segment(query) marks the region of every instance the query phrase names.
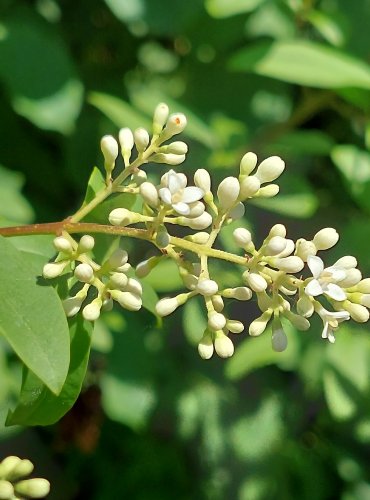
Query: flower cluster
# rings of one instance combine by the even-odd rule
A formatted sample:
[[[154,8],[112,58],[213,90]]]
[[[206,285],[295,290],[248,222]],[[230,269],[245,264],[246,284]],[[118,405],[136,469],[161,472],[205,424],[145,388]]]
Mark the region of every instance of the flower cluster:
[[[6,500],[22,500],[24,497],[37,499],[38,498],[43,498],[50,492],[50,482],[42,478],[22,479],[32,473],[34,467],[31,461],[27,459],[22,459],[16,456],[9,456],[0,462],[0,498]]]
[[[158,104],[154,114],[152,136],[143,128],[132,131],[126,127],[119,131],[118,141],[112,136],[104,136],[101,145],[106,173],[106,190],[99,194],[99,200],[115,192],[136,194],[141,208],[133,211],[123,207],[112,210],[109,215],[110,232],[144,239],[153,244],[160,252],[136,265],[136,277],[143,278],[165,258],[174,259],[186,290],[173,297],[162,298],[155,307],[158,316],[167,316],[194,296],[200,296],[204,302],[207,318],[207,327],[200,336],[198,348],[201,357],[208,360],[215,352],[221,357],[230,357],[234,351],[231,335],[245,331],[242,322],[228,317],[225,306],[226,299],[245,301],[255,297],[261,314],[248,326],[249,336],[259,336],[271,325],[272,349],[282,352],[288,345],[283,323],[289,321],[297,330],[307,330],[310,326],[309,318],[315,313],[323,320],[322,337],[333,343],[340,323],[351,318],[358,323],[369,320],[370,294],[370,279],[362,279],[355,257],[345,256],[327,268],[317,253],[330,249],[338,242],[339,236],[334,228],[325,228],[317,232],[311,240],[288,238],[286,228],[280,224],[273,225],[260,246],[256,244],[250,231],[239,226],[233,232],[236,254],[214,248],[223,227],[242,218],[250,199],[277,196],[279,187],[276,181],[285,169],[285,162],[278,156],[272,156],[259,163],[256,154],[247,152],[240,161],[238,176],[228,176],[213,189],[213,180],[207,170],[200,168],[193,175],[193,186],[185,174],[171,169],[156,182],[141,168],[150,163],[161,163],[173,166],[181,164],[185,159],[188,148],[183,141],[168,142],[186,127],[186,117],[181,113],[170,114],[166,104]],[[44,266],[44,276],[52,278],[61,274],[67,267],[73,271],[73,284],[82,283],[82,288],[63,302],[68,316],[76,314],[83,305],[82,313],[85,318],[93,321],[99,317],[100,310],[112,307],[113,299],[128,310],[138,310],[142,304],[140,283],[131,277],[127,253],[119,248],[100,266],[89,255],[95,243],[91,236],[83,236],[78,244],[67,234],[55,238],[54,244],[59,253],[55,261]],[[236,287],[221,287],[212,275],[208,265],[211,258],[235,264],[240,270],[240,284]],[[171,227],[178,225],[189,229],[189,233],[181,238],[174,235]],[[124,163],[124,171],[116,173],[119,150]],[[87,205],[77,217],[87,213]],[[131,159],[135,147],[136,155]],[[89,292],[93,287],[95,294]]]
[[[71,317],[77,314],[83,305],[82,312],[83,316],[86,320],[95,321],[100,315],[101,310],[112,310],[114,300],[127,310],[136,311],[140,309],[142,304],[142,288],[139,281],[129,276],[132,267],[128,262],[128,253],[119,247],[100,265],[95,262],[90,255],[95,245],[94,237],[85,234],[78,243],[69,235],[56,237],[53,242],[55,248],[59,252],[54,262],[49,263],[44,266],[43,273],[44,278],[54,278],[66,271],[73,273],[70,278],[69,285],[72,290],[75,286],[79,289],[74,295],[67,298],[63,301],[63,306],[67,316]]]

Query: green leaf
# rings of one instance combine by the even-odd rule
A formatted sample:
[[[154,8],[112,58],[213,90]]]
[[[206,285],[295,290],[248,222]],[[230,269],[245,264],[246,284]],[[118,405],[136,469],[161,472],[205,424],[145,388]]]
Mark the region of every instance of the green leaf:
[[[12,96],[12,103],[14,108],[18,113],[27,118],[40,128],[58,131],[64,133],[68,133],[72,130],[81,107],[83,96],[83,88],[81,83],[76,77],[72,61],[69,56],[62,40],[51,27],[31,10],[25,9],[16,9],[3,22],[3,35],[0,41],[0,77],[8,88]]]
[[[142,280],[143,283],[147,283],[151,285],[153,289],[157,292],[172,292],[178,290],[183,287],[183,283],[180,277],[176,263],[172,260],[167,259],[165,260],[161,260],[157,266],[151,271],[149,275]]]
[[[232,58],[230,64],[232,69],[256,73],[265,76],[296,84],[321,88],[331,88],[354,87],[370,89],[370,68],[365,62],[349,56],[338,50],[313,42],[302,40],[295,40],[291,41],[281,41],[262,43],[243,49]]]
[[[334,163],[345,178],[346,184],[349,188],[352,195],[359,204],[365,209],[370,210],[370,154],[366,151],[360,149],[353,145],[338,145],[333,148],[331,156]]]
[[[8,416],[6,421],[6,425],[21,425],[25,426],[34,425],[50,425],[58,421],[62,416],[66,414],[73,405],[81,391],[82,384],[85,376],[90,352],[90,346],[92,331],[92,323],[83,320],[80,315],[70,321],[70,332],[71,360],[67,377],[60,394],[57,396],[50,391],[33,373],[26,369],[24,373],[21,391],[18,404],[13,411],[9,411]]]
[[[193,345],[197,345],[201,339],[203,335],[204,331],[207,326],[207,321],[204,313],[199,301],[194,297],[185,304],[183,311],[183,329],[186,336],[189,342]]]
[[[21,193],[21,190],[24,184],[24,178],[22,174],[12,171],[0,166],[0,198],[1,202],[0,207],[0,225],[4,217],[7,221],[7,226],[9,221],[16,223],[28,223],[32,221],[34,214],[31,206]]]
[[[246,2],[245,0],[206,0],[206,9],[210,15],[216,18],[224,18],[253,11],[261,4],[266,0],[250,0]]]
[[[143,289],[142,299],[143,303],[143,307],[155,315],[157,315],[155,308],[155,306],[159,299],[157,294],[151,285],[147,282],[145,282],[141,281]]]
[[[38,376],[49,389],[56,394],[60,392],[66,378],[70,359],[68,326],[61,302],[55,290],[50,286],[45,286],[45,282],[40,277],[40,256],[19,251],[9,242],[4,238],[0,236],[0,332],[5,338],[25,365]]]
[[[282,135],[279,139],[268,145],[267,151],[273,154],[280,154],[285,158],[295,156],[312,155],[321,155],[326,156],[330,153],[334,145],[333,139],[328,135],[318,130],[298,130]]]

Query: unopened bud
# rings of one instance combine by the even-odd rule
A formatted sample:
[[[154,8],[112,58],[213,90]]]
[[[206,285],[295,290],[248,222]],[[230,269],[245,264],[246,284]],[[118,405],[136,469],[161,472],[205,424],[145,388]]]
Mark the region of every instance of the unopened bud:
[[[133,224],[141,220],[141,215],[130,211],[124,208],[115,208],[109,215],[109,221],[112,225],[119,226],[126,226],[130,224]]]
[[[283,314],[290,321],[294,327],[301,331],[305,331],[309,329],[310,325],[309,321],[304,317],[297,314],[295,314],[288,310],[285,310]]]
[[[226,210],[231,208],[236,202],[238,198],[240,190],[240,185],[238,179],[234,177],[227,177],[220,183],[217,192],[217,194],[221,207]]]
[[[362,277],[362,275],[360,271],[356,268],[351,268],[347,270],[346,271],[346,277],[338,283],[341,288],[347,288],[352,287],[356,285],[361,281]]]
[[[318,250],[326,250],[333,247],[339,240],[339,236],[337,232],[334,228],[324,228],[315,234],[314,239],[313,237],[313,242]]]
[[[78,253],[84,253],[90,251],[94,248],[95,242],[94,238],[92,236],[88,235],[83,235],[80,240],[78,244]]]
[[[142,296],[143,291],[141,283],[137,280],[133,278],[129,278],[126,287],[126,291],[128,291],[140,297]]]
[[[128,278],[125,273],[115,272],[110,275],[110,285],[115,288],[117,289],[121,289],[125,288],[128,282]]]
[[[114,137],[110,135],[105,135],[101,140],[100,146],[104,157],[105,162],[104,165],[107,172],[109,173],[113,170],[115,165],[115,161],[118,155],[118,144]]]
[[[240,219],[244,216],[245,212],[245,207],[243,203],[239,202],[236,206],[231,209],[228,214],[231,219],[236,220]]]
[[[370,308],[370,294],[359,294],[361,295],[360,300],[361,305],[366,306],[364,307]]]
[[[217,332],[216,333],[216,337],[214,343],[214,347],[217,354],[222,358],[228,358],[232,356],[234,352],[234,346],[230,338],[227,336],[221,331]]]
[[[247,287],[237,287],[235,288],[227,288],[222,291],[222,295],[227,298],[234,298],[238,300],[243,301],[249,300],[252,296],[252,294],[251,290]]]
[[[198,282],[197,290],[201,295],[206,296],[210,296],[215,295],[218,291],[218,284],[213,280],[208,279],[204,279]]]
[[[65,237],[59,236],[60,237],[56,237],[53,241],[53,244],[56,250],[63,253],[70,254],[73,252],[73,248],[71,242],[67,239]]]
[[[259,179],[255,176],[249,176],[247,177],[241,181],[240,186],[240,192],[239,197],[241,201],[243,201],[254,196],[258,191],[260,188],[260,183]]]
[[[126,127],[119,130],[119,141],[121,148],[122,155],[126,166],[130,163],[129,162],[134,144],[134,137],[132,131],[128,128]]]
[[[250,244],[252,240],[252,236],[249,230],[248,230],[244,228],[236,228],[233,233],[233,237],[236,244],[242,248],[246,247]]]
[[[176,113],[170,115],[167,121],[167,123],[161,135],[162,140],[166,140],[177,134],[181,133],[185,128],[187,124],[187,120],[185,115],[181,113]]]
[[[244,327],[243,323],[237,320],[227,320],[226,324],[226,328],[231,332],[235,334],[238,334],[244,331]]]
[[[45,497],[50,491],[50,483],[46,479],[40,478],[35,478],[31,479],[25,480],[19,482],[14,486],[16,494],[19,495],[25,496],[28,498],[36,499]]]
[[[279,236],[283,238],[285,238],[287,233],[285,226],[282,224],[276,224],[270,229],[269,233],[269,237],[271,238],[275,236]]]
[[[166,123],[169,113],[169,109],[166,103],[159,103],[155,109],[153,119],[153,134],[155,135],[159,135],[162,131],[163,128]]]
[[[264,332],[266,328],[267,324],[270,320],[272,314],[272,310],[268,308],[261,316],[257,318],[253,321],[252,322],[249,327],[249,335],[254,336],[258,336]]]
[[[33,472],[34,466],[32,462],[30,460],[26,459],[22,459],[13,469],[7,476],[7,479],[13,481],[22,477],[23,477],[27,476]]]
[[[204,212],[203,214],[195,218],[191,219],[190,219],[183,217],[179,218],[182,219],[185,223],[186,221],[186,225],[193,229],[197,230],[201,230],[205,229],[211,225],[212,223],[212,217],[208,212]]]
[[[150,258],[139,263],[136,267],[136,275],[140,278],[142,278],[148,275],[153,268],[160,262],[161,257],[150,257]]]
[[[356,285],[356,290],[362,293],[370,294],[370,278],[366,278],[362,280]]]
[[[147,130],[143,128],[137,128],[134,132],[134,141],[138,152],[141,153],[145,151],[149,143],[150,138]]]
[[[314,311],[314,306],[312,302],[309,297],[310,296],[304,295],[298,300],[297,304],[297,308],[298,314],[299,314],[305,317],[311,317]]]
[[[308,257],[312,255],[315,256],[317,252],[317,249],[313,241],[308,241],[302,238],[297,240],[296,245],[295,255],[301,258],[303,262],[307,262]]]
[[[283,250],[285,250],[287,244],[287,240],[284,238],[280,236],[273,236],[268,242],[265,248],[264,254],[272,256],[280,254]]]
[[[157,188],[150,182],[144,182],[139,186],[140,193],[145,203],[154,208],[158,206],[158,202],[159,200]]]
[[[204,213],[205,209],[205,205],[200,201],[195,201],[197,202],[194,202],[189,205],[190,211],[188,215],[186,216],[189,218],[196,218],[200,216]]]
[[[90,321],[95,321],[99,318],[102,305],[102,300],[99,298],[95,298],[90,304],[86,305],[83,309],[82,314],[85,320]]]
[[[0,480],[0,499],[3,500],[7,500],[15,498],[14,495],[14,488],[11,482],[10,482],[6,480]]]
[[[164,146],[165,150],[165,151],[162,152],[178,155],[185,155],[188,151],[188,147],[186,143],[182,141],[176,141],[171,143],[166,146]]]
[[[11,475],[15,468],[21,463],[22,459],[16,456],[9,456],[5,458],[4,458],[0,464],[0,477],[6,478],[10,475]]]
[[[204,169],[199,169],[195,172],[194,177],[194,181],[195,185],[201,189],[206,193],[210,192],[211,188],[211,180],[210,175],[208,171]]]
[[[137,311],[141,308],[142,304],[142,300],[140,296],[136,294],[127,291],[113,290],[112,289],[111,294],[112,299],[116,301],[124,308],[130,311]]]
[[[357,264],[357,261],[355,257],[351,256],[344,256],[336,261],[334,264],[335,267],[342,268],[348,270],[354,268],[356,268]]]
[[[179,299],[178,301],[178,297],[175,297],[171,298],[164,298],[160,300],[159,301],[156,305],[155,308],[158,315],[162,317],[170,315],[173,312],[181,305]]]
[[[365,306],[359,304],[351,303],[350,301],[346,300],[342,305],[344,309],[348,311],[354,321],[361,323],[367,322],[369,318],[369,312],[366,308]]]
[[[278,269],[285,272],[290,273],[294,273],[298,272],[302,270],[304,266],[304,261],[303,263],[302,259],[297,256],[290,256],[288,257],[287,257],[271,259],[271,264]]]
[[[208,325],[211,330],[215,331],[220,330],[224,328],[226,324],[226,319],[224,315],[220,313],[216,312],[210,312],[208,316]]]
[[[276,156],[272,156],[262,161],[258,167],[257,171],[255,175],[260,180],[261,184],[273,181],[279,177],[283,171],[285,167],[285,163],[280,157]]]
[[[211,358],[213,354],[214,350],[213,342],[211,333],[207,330],[206,330],[201,340],[198,345],[198,352],[201,358],[206,360]]]
[[[127,263],[128,259],[128,255],[126,251],[120,248],[117,248],[112,254],[109,258],[107,262],[108,266],[112,269],[117,269]]]
[[[78,296],[78,293],[77,295],[73,297],[69,297],[63,301],[62,305],[64,310],[67,317],[72,317],[76,315],[79,311],[81,307],[82,303],[86,297],[86,295],[84,296]]]
[[[74,275],[76,278],[78,280],[85,283],[90,283],[94,276],[94,273],[93,269],[89,264],[85,263],[81,263],[75,268]]]
[[[186,159],[186,155],[184,154],[162,153],[155,153],[157,154],[153,154],[150,158],[150,161],[157,163],[162,163],[172,165],[178,165],[182,163]]]
[[[256,197],[265,198],[271,198],[275,196],[279,193],[280,187],[276,184],[270,184],[268,185],[260,188],[256,194]]]
[[[52,279],[57,277],[61,275],[66,266],[68,265],[69,261],[67,260],[63,260],[63,261],[48,263],[43,267],[43,277],[47,279]]]
[[[257,164],[257,157],[255,153],[251,152],[247,152],[243,157],[241,160],[240,165],[240,175],[243,176],[247,176],[253,171]]]
[[[222,298],[220,295],[216,294],[211,297],[211,299],[214,309],[215,307],[216,312],[222,312],[222,311],[224,308],[224,303]]]
[[[267,287],[267,283],[266,281],[260,274],[256,273],[248,273],[248,272],[243,274],[243,277],[246,279],[247,283],[250,287],[250,288],[256,292],[260,292],[264,291]]]

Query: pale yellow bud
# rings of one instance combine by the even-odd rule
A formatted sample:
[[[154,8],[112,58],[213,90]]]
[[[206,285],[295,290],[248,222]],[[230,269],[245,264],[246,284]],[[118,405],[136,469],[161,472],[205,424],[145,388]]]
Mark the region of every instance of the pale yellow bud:
[[[243,201],[254,196],[258,191],[260,188],[260,183],[259,179],[255,176],[249,176],[247,177],[241,181],[240,186],[240,192],[239,197],[241,201]]]
[[[271,238],[275,236],[279,236],[283,238],[285,238],[287,233],[285,226],[282,224],[276,224],[270,229],[269,233],[269,237]]]
[[[208,279],[204,279],[200,281],[198,281],[197,289],[198,293],[199,293],[204,296],[210,296],[215,295],[218,291],[218,284],[213,280]]]
[[[243,276],[246,279],[247,283],[253,291],[257,292],[261,292],[265,290],[268,286],[266,281],[261,275],[257,273],[252,272],[250,273],[244,273]]]
[[[94,248],[95,242],[94,238],[92,236],[88,235],[83,235],[80,240],[78,244],[78,253],[84,253],[90,251]]]
[[[56,250],[63,253],[70,254],[73,252],[73,248],[71,242],[67,239],[61,236],[57,237],[53,240],[53,244]]]
[[[201,358],[206,360],[211,358],[213,354],[214,350],[213,342],[211,333],[207,330],[206,330],[201,340],[198,345],[198,352]]]
[[[118,155],[118,144],[114,137],[110,135],[105,135],[101,140],[100,147],[101,145],[101,150],[103,154],[105,163],[104,164],[106,170],[109,174],[113,170],[115,165],[115,161]]]
[[[334,265],[334,266],[350,270],[348,269],[356,268],[357,264],[357,260],[355,257],[351,256],[344,256],[336,261]]]
[[[240,175],[243,176],[247,176],[253,171],[257,164],[257,157],[255,153],[251,152],[247,152],[242,158],[240,164]]]
[[[1,479],[0,482],[0,500],[10,500],[15,498],[14,495],[14,488],[11,482]]]
[[[356,290],[362,293],[370,294],[370,278],[366,278],[362,280],[356,285]]]
[[[247,246],[251,243],[252,239],[252,235],[251,235],[250,231],[244,228],[236,228],[233,233],[233,237],[236,244],[241,247],[243,248]]]
[[[279,193],[280,187],[276,184],[270,184],[268,185],[260,188],[256,194],[256,197],[265,198],[271,198],[275,196]]]
[[[221,207],[226,210],[231,208],[236,202],[238,198],[240,190],[240,185],[238,179],[234,177],[227,177],[220,183],[217,192],[218,199]]]
[[[297,308],[298,314],[299,314],[305,317],[311,317],[314,311],[314,307],[313,303],[307,295],[302,295],[302,297],[298,300],[297,304]]]
[[[238,300],[243,301],[249,300],[252,296],[252,294],[251,290],[247,287],[238,287],[234,288],[229,288],[225,289],[222,291],[222,295],[226,298],[234,298]]]
[[[90,321],[95,321],[99,318],[102,305],[102,300],[99,298],[95,298],[90,304],[86,305],[83,309],[82,314],[85,320]]]
[[[138,152],[141,153],[145,151],[149,143],[150,138],[147,130],[143,128],[137,128],[134,132],[134,141]]]
[[[226,319],[224,315],[220,313],[213,311],[208,314],[208,325],[211,330],[215,331],[220,330],[224,328],[226,324]]]
[[[182,163],[186,159],[186,155],[184,154],[162,153],[156,153],[150,157],[150,161],[157,163],[162,163],[172,165],[178,165]]]
[[[211,225],[212,223],[212,216],[207,212],[202,212],[204,213],[197,217],[196,218],[190,219],[183,217],[179,218],[183,220],[184,220],[189,227],[196,230],[200,230],[205,229]]]
[[[216,294],[211,297],[211,299],[214,309],[215,307],[216,312],[221,312],[224,308],[224,303],[222,298],[220,295]]]
[[[206,193],[210,192],[211,188],[211,180],[210,175],[208,171],[204,169],[199,169],[195,172],[194,177],[194,181],[195,185],[201,189]]]
[[[156,311],[159,316],[163,317],[168,315],[175,311],[181,304],[177,297],[172,297],[174,298],[164,298],[159,301],[156,305]]]
[[[130,311],[138,311],[142,305],[142,301],[140,296],[134,293],[128,291],[112,290],[111,295],[112,299],[116,301],[124,308]]]
[[[238,334],[244,331],[244,327],[243,323],[237,320],[227,320],[226,324],[226,328],[231,332],[235,334]]]
[[[40,478],[34,478],[32,479],[24,480],[19,482],[14,486],[16,494],[19,495],[25,496],[28,498],[36,499],[45,497],[49,493],[50,489],[50,483],[46,479]]]
[[[116,272],[115,272],[110,275],[110,285],[112,288],[121,289],[125,288],[128,282],[128,278],[124,273]]]
[[[136,267],[136,275],[140,278],[142,278],[148,275],[153,268],[159,263],[160,259],[160,257],[150,257],[150,258],[139,263]]]
[[[277,258],[271,259],[271,264],[278,269],[289,273],[294,273],[298,272],[302,270],[304,266],[304,263],[300,257],[296,256],[288,256],[290,257]]]
[[[175,135],[181,133],[185,128],[187,124],[187,120],[185,115],[181,113],[176,113],[170,115],[167,121],[167,123],[161,135],[163,141],[168,139]]]
[[[263,161],[258,167],[257,171],[255,175],[259,179],[261,183],[272,182],[280,176],[283,171],[285,167],[285,163],[280,157],[276,156],[271,156]]]
[[[297,240],[296,245],[295,255],[301,258],[303,262],[307,262],[308,257],[312,255],[316,255],[317,251],[317,249],[315,245],[312,241],[308,241],[302,238]]]
[[[331,248],[339,241],[339,236],[337,232],[334,228],[324,228],[315,234],[314,239],[313,237],[313,242],[318,250],[326,250]]]
[[[285,310],[283,314],[293,325],[293,326],[299,330],[304,331],[308,330],[310,326],[310,324],[308,320],[304,317],[297,314],[295,314],[288,310]]]
[[[61,275],[66,266],[69,264],[69,260],[63,260],[63,261],[48,263],[43,267],[43,277],[47,279],[52,279],[57,277]]]
[[[249,329],[249,335],[254,336],[258,336],[264,332],[267,326],[267,325],[271,318],[272,313],[272,309],[267,309],[261,316],[257,318],[250,324]]]
[[[268,242],[264,250],[264,254],[272,256],[280,254],[283,250],[285,250],[287,244],[287,240],[284,238],[280,236],[273,236]]]
[[[362,274],[359,270],[355,268],[351,268],[351,269],[346,270],[346,277],[338,283],[341,288],[348,288],[356,285],[360,282],[362,278]]]
[[[109,258],[107,262],[110,268],[113,269],[117,269],[126,264],[128,260],[128,255],[126,251],[120,248],[117,248],[112,254]]]
[[[347,300],[342,303],[342,307],[349,312],[349,313],[354,321],[361,323],[367,322],[369,319],[369,312],[366,308],[365,306],[359,304],[351,303],[351,302]]]
[[[76,278],[78,280],[85,283],[90,283],[94,277],[94,271],[92,267],[88,264],[86,263],[82,263],[78,265],[77,265],[74,272],[74,275]]]
[[[134,137],[132,131],[128,128],[126,127],[119,130],[119,141],[121,148],[122,156],[124,160],[126,167],[129,163],[129,162],[134,144]]]
[[[218,331],[217,333],[216,331],[216,337],[214,343],[214,347],[217,354],[222,358],[228,358],[232,356],[234,352],[234,346],[230,338],[225,335],[222,331]]]
[[[176,141],[164,146],[165,150],[163,152],[167,153],[171,153],[177,155],[185,155],[188,151],[188,147],[186,143],[182,141]]]
[[[166,123],[169,113],[169,109],[166,103],[159,103],[155,109],[153,119],[153,134],[155,135],[159,135],[162,131],[163,128]]]

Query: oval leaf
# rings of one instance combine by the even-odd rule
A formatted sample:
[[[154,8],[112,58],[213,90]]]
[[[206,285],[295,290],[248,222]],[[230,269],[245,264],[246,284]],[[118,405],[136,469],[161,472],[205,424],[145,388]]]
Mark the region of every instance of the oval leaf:
[[[61,302],[55,290],[50,286],[45,286],[44,282],[38,282],[37,276],[40,272],[40,256],[19,251],[8,241],[0,236],[0,332],[5,338],[22,361],[32,372],[36,374],[49,389],[56,394],[60,392],[67,376],[70,358],[69,349],[69,337],[68,326]]]

